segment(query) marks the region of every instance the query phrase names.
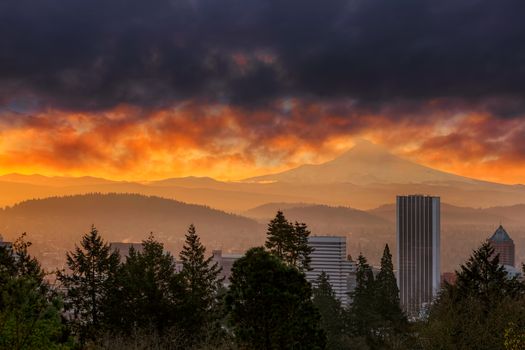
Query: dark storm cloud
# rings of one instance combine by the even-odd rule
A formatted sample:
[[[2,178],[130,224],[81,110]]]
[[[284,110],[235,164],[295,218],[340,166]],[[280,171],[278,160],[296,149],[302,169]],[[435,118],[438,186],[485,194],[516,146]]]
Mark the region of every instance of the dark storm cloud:
[[[425,100],[447,97],[470,103],[492,98],[486,108],[502,117],[515,117],[523,111],[525,88],[525,2],[521,0],[490,1],[486,0],[332,0],[328,1],[308,0],[156,0],[2,0],[0,6],[0,103],[12,109],[23,108],[24,100],[33,107],[36,99],[38,105],[77,110],[107,109],[121,103],[157,107],[188,99],[228,103],[251,106],[286,97],[309,99],[351,98],[370,108],[400,100]]]

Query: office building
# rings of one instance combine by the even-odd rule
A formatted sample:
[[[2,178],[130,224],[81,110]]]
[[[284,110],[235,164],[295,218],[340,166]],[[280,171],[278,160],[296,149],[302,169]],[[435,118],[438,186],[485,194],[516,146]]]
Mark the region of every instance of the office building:
[[[398,282],[400,293],[400,301],[403,308],[409,317],[419,317],[430,304],[440,288],[440,197],[416,195],[397,196],[396,211],[397,259]]]
[[[495,254],[499,254],[499,264],[504,265],[515,267],[515,246],[513,241],[510,237],[506,230],[500,225],[494,233],[489,239],[490,244],[495,249]]]
[[[228,287],[230,282],[229,279],[231,275],[231,270],[235,261],[244,256],[243,254],[223,254],[222,250],[213,250],[212,255],[212,261],[217,263],[221,270],[221,274],[220,272],[219,278],[223,278],[223,285]]]
[[[319,276],[323,271],[328,275],[330,283],[334,291],[336,297],[345,305],[350,301],[349,294],[356,282],[351,277],[355,275],[355,263],[351,260],[347,259],[346,242],[346,237],[334,236],[310,236],[308,239],[308,245],[314,249],[311,255],[311,262],[310,266],[312,270],[306,272],[306,277],[309,282],[314,283]]]

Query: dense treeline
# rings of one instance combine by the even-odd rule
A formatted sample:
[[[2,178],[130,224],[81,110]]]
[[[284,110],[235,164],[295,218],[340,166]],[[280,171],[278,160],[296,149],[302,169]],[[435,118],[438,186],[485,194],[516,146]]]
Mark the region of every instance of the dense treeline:
[[[131,248],[126,258],[110,248],[95,227],[85,234],[77,247],[67,254],[67,269],[56,273],[56,282],[51,285],[37,260],[29,255],[24,235],[9,248],[0,246],[0,349],[346,349],[525,349],[525,284],[505,271],[490,245],[484,243],[458,271],[456,285],[445,285],[423,320],[409,321],[402,311],[389,246],[385,246],[379,271],[375,276],[365,256],[359,255],[356,273],[356,288],[351,294],[351,304],[343,305],[336,298],[327,275],[323,272],[313,284],[306,282],[305,271],[310,270],[310,247],[306,244],[310,233],[306,224],[288,221],[280,211],[268,226],[266,246],[253,248],[234,264],[227,289],[220,277],[220,269],[207,253],[194,226],[189,226],[176,266],[175,259],[151,233],[143,242],[140,250]]]

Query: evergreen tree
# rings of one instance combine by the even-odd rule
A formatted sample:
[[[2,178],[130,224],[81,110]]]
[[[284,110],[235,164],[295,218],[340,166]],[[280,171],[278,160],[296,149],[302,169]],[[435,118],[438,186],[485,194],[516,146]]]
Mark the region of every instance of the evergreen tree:
[[[313,304],[318,310],[321,316],[321,327],[325,333],[327,338],[326,349],[340,349],[349,348],[349,338],[345,336],[345,328],[342,305],[336,297],[328,278],[327,274],[323,271],[314,283],[313,294]]]
[[[152,332],[156,334],[161,334],[166,330],[176,326],[180,316],[180,304],[182,303],[183,289],[180,279],[176,272],[174,258],[169,252],[165,252],[163,244],[155,240],[155,236],[151,235],[142,242],[142,252],[130,247],[129,254],[118,275],[117,287],[111,300],[112,307],[109,314],[110,322],[114,330],[130,334],[137,332]]]
[[[278,211],[274,219],[272,219],[268,225],[267,234],[267,239],[265,245],[268,250],[273,254],[282,260],[288,263],[288,250],[292,240],[294,228],[288,221],[285,217],[282,211]]]
[[[11,276],[16,276],[20,277],[23,276],[31,278],[43,287],[47,285],[43,281],[45,274],[37,260],[29,254],[28,250],[32,243],[25,241],[26,233],[22,233],[22,235],[16,239],[11,248],[7,247],[2,247],[2,252],[0,255],[0,268]]]
[[[205,248],[202,244],[193,224],[191,224],[185,237],[185,243],[180,254],[180,259],[182,263],[182,269],[180,276],[185,292],[183,306],[186,309],[184,322],[187,335],[186,338],[191,340],[191,343],[197,343],[205,339],[205,335],[209,335],[211,330],[219,330],[218,318],[219,314],[217,296],[222,281],[219,277],[220,269],[217,263],[212,261],[212,256],[205,258]]]
[[[314,249],[308,245],[308,238],[311,233],[308,229],[306,224],[304,223],[295,222],[294,227],[294,241],[292,246],[290,250],[292,258],[291,264],[298,267],[302,272],[311,270],[310,265],[311,260],[310,255]]]
[[[375,337],[374,344],[380,344],[384,348],[395,348],[394,344],[403,344],[405,348],[407,344],[411,340],[408,331],[408,322],[400,306],[399,290],[397,284],[393,268],[392,257],[388,244],[386,245],[382,256],[380,272],[377,275],[375,282],[375,299],[374,306],[377,319],[377,332],[375,332]]]
[[[120,260],[118,252],[112,252],[108,244],[103,241],[96,228],[92,226],[90,232],[82,237],[81,246],[77,246],[73,252],[67,252],[66,260],[69,271],[57,271],[57,277],[65,290],[65,308],[72,313],[72,321],[82,344],[87,339],[92,339],[103,323],[108,299],[114,289],[116,276],[119,266]]]
[[[399,291],[393,268],[392,257],[388,244],[387,244],[384,249],[383,255],[381,261],[381,266],[380,271],[377,275],[376,280],[376,309],[384,322],[384,326],[389,327],[398,327],[405,323],[405,317],[401,309],[400,304]]]
[[[522,292],[522,285],[518,282],[516,277],[510,277],[503,266],[499,262],[499,255],[494,255],[494,249],[489,242],[485,242],[480,248],[473,252],[473,254],[457,273],[456,291],[459,298],[474,297],[480,300],[488,311],[491,308],[492,302],[507,296],[515,296]]]
[[[262,248],[253,248],[248,251],[244,257],[235,262],[232,269],[231,284],[226,297],[226,302],[230,323],[240,348],[261,349],[322,349],[325,345],[325,338],[324,333],[320,328],[320,317],[311,299],[312,295],[311,289],[303,274],[293,267],[286,265],[279,259]]]
[[[471,349],[490,350],[504,349],[505,341],[505,333],[511,324],[521,328],[525,327],[525,307],[524,285],[515,278],[511,278],[500,264],[498,257],[489,243],[484,243],[480,248],[476,250],[464,265],[456,272],[457,280],[455,285],[446,284],[430,309],[429,317],[419,332],[423,347],[427,349]]]
[[[378,323],[378,316],[376,312],[375,295],[375,283],[372,269],[364,256],[359,254],[356,272],[356,286],[354,290],[351,294],[350,316],[351,332],[355,337],[362,338],[371,346],[374,345],[376,330]]]
[[[304,223],[295,222],[295,225],[289,222],[285,217],[282,211],[278,211],[275,218],[270,221],[267,232],[267,239],[265,245],[268,250],[287,264],[295,267],[304,272],[310,269],[310,254],[313,250],[308,244],[308,239],[310,232]]]
[[[0,247],[0,349],[68,349],[68,340],[67,333],[60,316],[61,302],[44,279],[44,272],[37,260],[28,254],[28,248],[32,243],[24,241],[25,233],[16,240],[12,247]]]

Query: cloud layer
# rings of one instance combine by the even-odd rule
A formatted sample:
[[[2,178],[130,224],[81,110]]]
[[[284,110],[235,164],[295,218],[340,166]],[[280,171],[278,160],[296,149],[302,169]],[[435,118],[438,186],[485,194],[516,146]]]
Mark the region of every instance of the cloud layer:
[[[252,0],[159,0],[152,3],[136,0],[47,0],[7,0],[0,2],[0,165],[4,172],[15,171],[75,174],[93,173],[118,178],[158,177],[193,174],[237,178],[285,168],[307,161],[322,161],[350,147],[356,137],[367,137],[390,147],[396,152],[442,169],[499,181],[525,182],[525,173],[525,25],[525,3],[520,0],[497,2],[485,0],[358,0],[302,1]]]

